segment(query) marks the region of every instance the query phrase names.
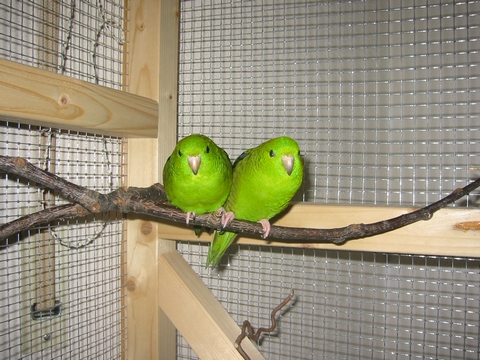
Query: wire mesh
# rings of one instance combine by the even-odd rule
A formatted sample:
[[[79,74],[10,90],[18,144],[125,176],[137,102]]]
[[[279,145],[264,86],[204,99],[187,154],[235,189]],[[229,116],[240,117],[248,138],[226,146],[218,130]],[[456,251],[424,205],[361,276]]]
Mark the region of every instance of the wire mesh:
[[[480,261],[476,259],[353,252],[248,246],[239,246],[229,253],[228,270],[205,273],[206,245],[187,243],[183,249],[190,263],[238,324],[248,319],[255,328],[269,326],[271,312],[288,294],[291,288],[295,288],[295,297],[292,304],[282,310],[278,325],[279,329],[272,335],[264,335],[258,348],[267,359],[358,359],[373,358],[470,359],[477,358],[479,353],[479,290],[478,274]],[[196,359],[197,357],[183,340],[179,338],[179,359]]]
[[[0,2],[0,58],[6,59],[56,72],[83,80],[122,90],[123,55],[125,38],[124,22],[126,9],[122,1],[99,0],[93,1],[80,1],[76,0],[66,1],[45,0],[40,2],[32,1],[19,1],[9,0]]]
[[[121,287],[125,248],[122,240],[124,235],[122,214],[111,213],[98,216],[63,221],[9,238],[0,251],[1,267],[0,281],[3,285],[0,291],[0,358],[43,358],[122,358],[122,343],[125,332],[124,294]],[[59,176],[91,189],[107,193],[124,182],[125,153],[122,139],[8,123],[0,123],[0,148],[3,155],[24,157],[44,169],[47,158],[50,168]],[[5,223],[45,207],[44,189],[14,176],[4,174],[0,180],[1,197],[0,206],[1,223]],[[52,272],[53,293],[46,294],[61,304],[60,315],[33,319],[31,306],[35,304],[41,284],[39,275],[45,263],[39,259],[38,246],[41,241],[47,241],[51,246],[45,256],[53,261],[53,266],[47,270]],[[47,206],[61,205],[66,201],[52,193]],[[52,158],[50,151],[56,151]],[[46,232],[47,238],[40,238]]]
[[[0,248],[0,358],[5,359],[108,359],[125,358],[126,316],[122,279],[125,262],[123,215],[114,212],[77,219],[64,220],[10,237]],[[0,3],[0,58],[10,60],[117,89],[122,89],[123,64],[124,18],[126,11],[123,1],[14,1],[7,0]],[[24,157],[34,164],[82,186],[105,193],[117,188],[125,182],[126,147],[123,139],[0,121],[0,150],[3,155]],[[2,224],[36,211],[66,203],[65,199],[43,187],[4,173],[0,179],[0,218]]]
[[[430,3],[416,5],[399,1],[318,2],[278,1],[247,2],[185,1],[182,5],[179,111],[180,118],[179,137],[198,131],[210,135],[234,157],[268,138],[286,134],[298,139],[308,167],[302,197],[306,201],[344,203],[365,203],[401,205],[423,205],[435,201],[478,175],[480,129],[478,119],[479,6],[478,1]]]
[[[243,151],[273,137],[287,134],[298,141],[307,166],[303,187],[294,200],[327,203],[422,206],[437,200],[479,176],[480,134],[479,119],[480,1],[431,1],[427,2],[381,1],[287,1],[203,1],[182,1],[179,76],[179,138],[200,132],[211,137],[235,159]],[[278,334],[264,339],[260,348],[263,355],[270,359],[369,358],[477,358],[479,354],[479,259],[243,246],[233,246],[217,271],[204,269],[207,246],[190,242],[178,244],[178,248],[240,325],[247,318],[256,327],[268,325],[270,311],[294,288],[297,294],[294,304],[283,313]],[[179,358],[197,358],[179,335]],[[478,191],[453,206],[478,207]]]

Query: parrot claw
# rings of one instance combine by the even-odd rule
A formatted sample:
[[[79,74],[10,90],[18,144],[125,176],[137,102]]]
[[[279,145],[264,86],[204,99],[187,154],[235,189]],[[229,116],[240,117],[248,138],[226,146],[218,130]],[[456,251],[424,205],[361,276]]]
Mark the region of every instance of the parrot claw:
[[[263,230],[263,234],[262,236],[264,239],[268,237],[269,233],[270,233],[271,225],[268,219],[261,219],[261,220],[257,222],[260,223],[262,226]]]
[[[190,220],[191,219],[189,218],[194,219],[196,216],[195,212],[187,212],[186,215],[186,224],[188,225]]]
[[[222,228],[225,228],[235,217],[235,216],[234,212],[232,212],[228,211],[230,212],[225,212],[222,214],[221,221]]]

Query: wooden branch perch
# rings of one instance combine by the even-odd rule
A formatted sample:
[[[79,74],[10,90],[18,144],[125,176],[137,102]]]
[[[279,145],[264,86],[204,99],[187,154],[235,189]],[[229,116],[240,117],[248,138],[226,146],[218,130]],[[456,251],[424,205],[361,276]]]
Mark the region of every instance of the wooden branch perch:
[[[147,188],[120,188],[108,194],[104,194],[81,187],[33,165],[23,158],[0,156],[0,172],[13,174],[50,188],[73,203],[52,208],[22,217],[9,223],[0,226],[0,241],[4,241],[10,236],[25,230],[66,218],[86,216],[91,213],[97,213],[111,211],[145,214],[155,217],[185,223],[186,214],[167,202],[163,186],[157,183]],[[390,219],[368,224],[352,224],[346,227],[331,229],[318,229],[272,226],[269,238],[274,238],[278,241],[306,243],[328,243],[341,244],[349,240],[358,239],[383,233],[397,229],[421,220],[429,220],[435,212],[465,196],[480,186],[480,178],[464,187],[454,190],[451,194],[436,202],[412,212]],[[260,224],[239,220],[234,220],[224,229],[240,233],[246,233],[262,235],[262,228]],[[218,214],[212,213],[197,216],[189,223],[213,229],[221,230],[220,220]]]

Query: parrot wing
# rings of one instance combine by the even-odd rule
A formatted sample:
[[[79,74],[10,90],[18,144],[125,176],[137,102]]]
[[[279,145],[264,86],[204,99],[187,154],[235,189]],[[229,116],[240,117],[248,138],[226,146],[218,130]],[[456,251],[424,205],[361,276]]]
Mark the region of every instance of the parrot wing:
[[[250,151],[248,150],[244,152],[238,157],[237,158],[234,163],[233,162],[232,168],[235,169],[235,167],[239,164],[241,160],[245,159],[250,153]]]

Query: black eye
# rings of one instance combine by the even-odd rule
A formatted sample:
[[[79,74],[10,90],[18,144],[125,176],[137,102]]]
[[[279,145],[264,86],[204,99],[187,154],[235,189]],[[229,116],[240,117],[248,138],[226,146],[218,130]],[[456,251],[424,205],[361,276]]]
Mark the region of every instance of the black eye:
[[[205,152],[208,154],[210,151],[210,149],[208,145]]]
[[[183,155],[181,151],[179,149],[178,151],[178,155],[181,157]]]
[[[272,150],[270,150],[270,154],[269,152],[270,157],[274,157],[275,156],[275,152]]]

